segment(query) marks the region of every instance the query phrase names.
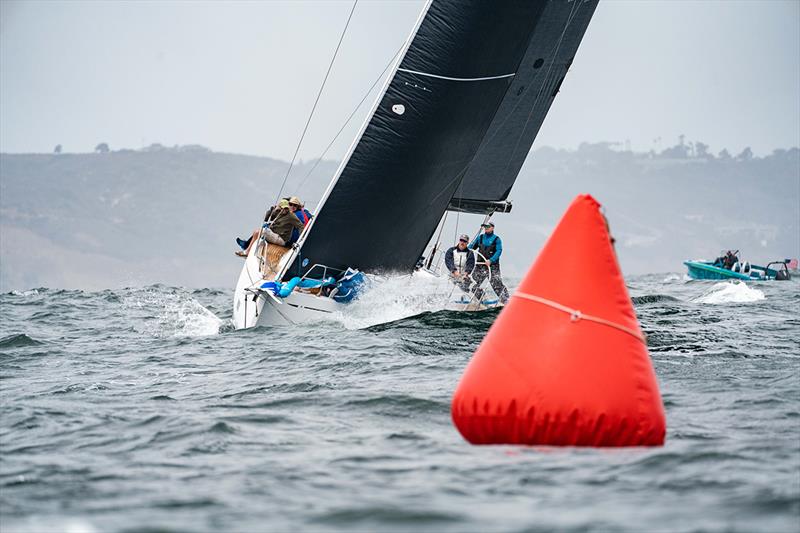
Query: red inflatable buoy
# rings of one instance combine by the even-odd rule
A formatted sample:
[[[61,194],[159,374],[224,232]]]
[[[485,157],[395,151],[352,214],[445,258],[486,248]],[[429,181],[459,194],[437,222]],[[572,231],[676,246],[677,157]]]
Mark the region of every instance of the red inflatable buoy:
[[[454,423],[465,439],[474,444],[505,444],[603,446],[655,446],[663,444],[666,430],[662,401],[643,335],[621,274],[606,223],[597,201],[589,195],[580,195],[573,201],[515,293],[490,329],[466,369],[453,397],[451,412]]]

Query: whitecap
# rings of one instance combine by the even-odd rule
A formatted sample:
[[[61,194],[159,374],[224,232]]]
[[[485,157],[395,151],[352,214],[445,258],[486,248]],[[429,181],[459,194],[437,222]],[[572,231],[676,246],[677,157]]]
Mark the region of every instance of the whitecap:
[[[167,305],[159,317],[160,329],[169,336],[186,336],[190,337],[215,335],[219,333],[223,321],[195,300],[190,298],[176,304]]]
[[[766,298],[764,294],[761,290],[750,287],[744,282],[733,281],[731,282],[723,282],[717,283],[700,296],[692,300],[696,303],[712,304],[741,303],[753,302],[763,300]]]
[[[432,312],[444,310],[452,300],[460,297],[461,291],[447,279],[433,276],[415,275],[399,275],[390,277],[370,278],[370,286],[358,298],[331,317],[348,329],[360,329],[383,323],[391,322],[426,312]]]
[[[126,296],[123,300],[125,307],[145,311],[145,323],[141,330],[146,333],[160,337],[193,337],[215,335],[219,333],[224,321],[218,317],[185,292],[170,290],[159,287],[154,287],[143,290],[135,290]]]
[[[31,289],[29,290],[21,291],[17,290],[13,290],[8,294],[15,296],[37,296],[41,293],[36,289]]]

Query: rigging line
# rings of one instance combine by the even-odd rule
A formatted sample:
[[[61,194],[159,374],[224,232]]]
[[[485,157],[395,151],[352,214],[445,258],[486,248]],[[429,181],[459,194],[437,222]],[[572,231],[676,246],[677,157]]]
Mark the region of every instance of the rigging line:
[[[437,251],[441,241],[441,236],[445,226],[447,219],[448,213],[446,210],[444,216],[441,222],[441,226],[435,243],[431,250],[430,255],[427,261],[427,268],[430,270],[434,257]]]
[[[358,2],[358,0],[354,0],[354,2],[343,30],[331,60],[319,91],[298,143],[286,174],[284,178],[275,201],[276,205],[280,198],[296,159],[301,145],[305,136],[326,83],[349,25]]]
[[[333,145],[368,97],[393,63],[398,55],[402,50],[405,44],[405,41],[386,65],[386,66],[355,108],[329,144],[308,172],[295,189],[296,194],[304,184]]]
[[[397,69],[403,72],[422,76],[429,77],[451,81],[467,82],[476,81],[483,81],[501,79],[512,77],[516,75],[516,72],[502,75],[482,77],[466,78],[444,76],[402,68]]]
[[[343,172],[376,112],[380,102],[387,92],[396,73],[396,69],[402,61],[415,38],[425,17],[430,9],[433,0],[426,0],[425,4],[420,12],[410,35],[405,41],[403,50],[396,60],[395,65],[390,75],[385,78],[383,86],[373,104],[357,135],[353,140],[330,183],[329,183],[317,205],[316,210],[317,215],[311,219],[305,229],[301,234],[295,248],[279,274],[282,277],[289,267],[300,255],[303,245],[310,234],[333,190],[336,186]]]

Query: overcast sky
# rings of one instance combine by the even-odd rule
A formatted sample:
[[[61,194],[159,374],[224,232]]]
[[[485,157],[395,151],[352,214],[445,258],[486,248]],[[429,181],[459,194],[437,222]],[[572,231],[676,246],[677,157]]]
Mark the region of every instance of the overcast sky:
[[[0,152],[49,152],[59,143],[70,152],[91,151],[98,142],[108,142],[112,148],[138,148],[148,144],[201,144],[216,150],[290,159],[349,13],[352,1],[250,2],[17,2],[0,0]],[[582,141],[630,141],[633,149],[650,150],[658,137],[662,148],[674,144],[679,134],[736,152],[749,145],[758,154],[800,144],[800,3],[796,0],[718,1],[601,1],[572,68],[534,146],[576,147]],[[371,2],[360,0],[300,155],[307,160],[320,154],[408,36],[423,4],[420,0]],[[358,126],[354,120],[328,157],[341,157]]]

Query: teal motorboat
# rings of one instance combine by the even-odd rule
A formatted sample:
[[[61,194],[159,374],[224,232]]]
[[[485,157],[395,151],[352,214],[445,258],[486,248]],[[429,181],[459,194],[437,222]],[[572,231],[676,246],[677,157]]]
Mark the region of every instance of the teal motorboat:
[[[740,262],[737,252],[728,251],[714,261],[689,260],[684,262],[688,269],[689,278],[701,280],[728,280],[732,279],[746,281],[789,280],[790,274],[787,265],[788,260],[771,262],[764,266],[752,264],[747,261]]]

